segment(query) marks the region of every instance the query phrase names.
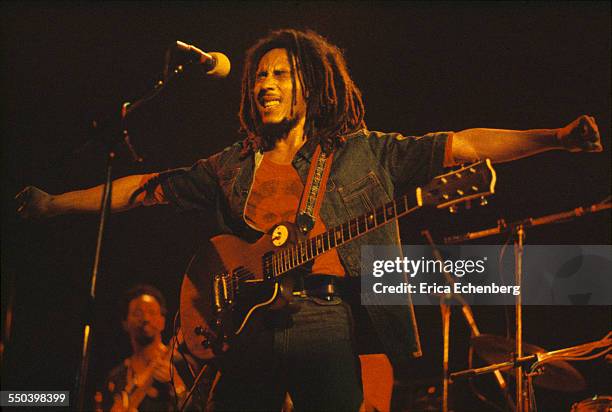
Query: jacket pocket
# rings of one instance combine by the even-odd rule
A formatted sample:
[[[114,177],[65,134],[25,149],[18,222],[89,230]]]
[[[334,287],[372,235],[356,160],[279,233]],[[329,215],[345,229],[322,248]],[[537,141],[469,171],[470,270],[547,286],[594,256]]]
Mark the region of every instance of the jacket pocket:
[[[347,210],[348,214],[352,217],[356,217],[380,206],[392,200],[385,190],[378,176],[373,171],[369,171],[366,175],[357,180],[346,185],[338,188],[338,192]]]

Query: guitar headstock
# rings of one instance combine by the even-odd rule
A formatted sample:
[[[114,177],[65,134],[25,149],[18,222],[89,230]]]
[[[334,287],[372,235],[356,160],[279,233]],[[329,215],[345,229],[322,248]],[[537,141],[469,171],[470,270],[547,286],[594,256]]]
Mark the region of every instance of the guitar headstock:
[[[496,173],[491,164],[490,159],[485,159],[449,173],[435,177],[432,181],[417,191],[419,198],[419,202],[424,206],[434,206],[439,209],[450,207],[451,208],[460,203],[479,198],[483,200],[488,196],[494,193],[496,182]]]

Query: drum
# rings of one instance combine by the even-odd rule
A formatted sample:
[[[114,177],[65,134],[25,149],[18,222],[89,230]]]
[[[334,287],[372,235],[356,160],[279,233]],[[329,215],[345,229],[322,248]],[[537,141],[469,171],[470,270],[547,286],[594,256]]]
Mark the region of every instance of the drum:
[[[570,412],[612,412],[612,396],[603,395],[601,396],[597,395],[593,397],[574,404],[572,406]]]

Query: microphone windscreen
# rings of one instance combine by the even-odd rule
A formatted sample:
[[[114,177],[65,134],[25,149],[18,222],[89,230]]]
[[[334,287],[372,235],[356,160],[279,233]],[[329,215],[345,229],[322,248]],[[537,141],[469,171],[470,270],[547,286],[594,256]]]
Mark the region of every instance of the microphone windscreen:
[[[206,74],[212,76],[222,78],[226,77],[230,73],[231,66],[230,62],[227,56],[222,53],[218,52],[210,52],[209,54],[215,59],[216,63],[212,69],[206,72]]]

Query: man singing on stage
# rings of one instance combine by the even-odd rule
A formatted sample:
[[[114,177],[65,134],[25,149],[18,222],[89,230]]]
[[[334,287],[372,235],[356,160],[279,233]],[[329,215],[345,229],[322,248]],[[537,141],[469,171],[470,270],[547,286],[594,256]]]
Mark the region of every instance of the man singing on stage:
[[[242,82],[242,95],[239,116],[244,139],[220,152],[197,162],[191,167],[158,174],[126,176],[113,182],[112,211],[124,211],[138,206],[171,203],[180,210],[207,210],[216,218],[220,231],[251,241],[282,222],[297,222],[312,237],[381,205],[409,190],[426,183],[448,167],[487,158],[495,162],[506,162],[549,150],[602,151],[595,119],[585,114],[559,129],[537,129],[521,131],[479,128],[453,132],[436,132],[417,137],[368,130],[364,119],[365,109],[360,91],[351,78],[341,50],[313,31],[279,30],[258,41],[247,53]],[[360,275],[360,246],[371,244],[400,245],[398,226],[394,222],[319,256],[298,275],[298,293],[290,311],[266,312],[259,331],[249,334],[249,342],[236,341],[220,358],[221,376],[212,394],[209,407],[214,410],[280,410],[286,393],[290,393],[296,410],[323,411],[358,411],[363,399],[360,372],[354,342],[352,313],[344,295],[346,279]],[[399,306],[367,306],[369,319],[391,364],[398,365],[411,356],[420,356],[421,350],[412,305]],[[77,212],[98,212],[103,188],[99,186],[52,196],[34,187],[27,187],[17,196],[19,213],[25,217],[44,217]],[[314,215],[300,214],[300,201],[309,195],[308,180],[320,152],[332,161],[327,182],[316,196],[322,200]]]

